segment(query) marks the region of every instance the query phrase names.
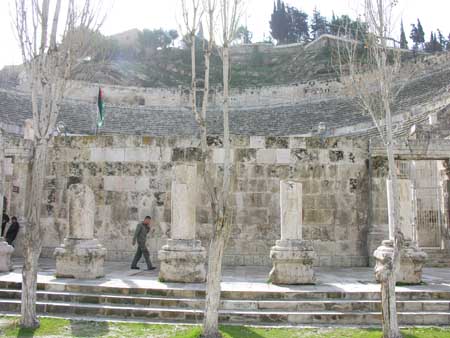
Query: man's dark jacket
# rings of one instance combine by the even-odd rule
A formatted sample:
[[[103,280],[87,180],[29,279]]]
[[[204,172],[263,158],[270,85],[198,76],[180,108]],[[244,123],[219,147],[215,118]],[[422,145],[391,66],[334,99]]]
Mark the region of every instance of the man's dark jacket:
[[[133,244],[135,244],[137,242],[140,247],[145,247],[146,245],[147,234],[148,234],[150,230],[150,226],[147,225],[142,222],[137,225],[135,233],[133,239]]]
[[[9,245],[11,245],[15,239],[18,233],[20,227],[18,222],[13,222],[10,226],[6,234],[6,241],[7,241]]]

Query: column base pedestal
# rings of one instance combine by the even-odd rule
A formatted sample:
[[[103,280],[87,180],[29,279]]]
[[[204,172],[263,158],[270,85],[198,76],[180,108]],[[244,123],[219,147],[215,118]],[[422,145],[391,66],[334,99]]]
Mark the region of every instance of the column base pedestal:
[[[13,270],[13,268],[11,260],[11,256],[14,251],[14,247],[13,247],[6,242],[3,237],[0,237],[0,272],[8,272]]]
[[[205,267],[206,259],[206,251],[199,240],[181,240],[169,239],[167,242],[158,253],[158,258],[160,262],[160,268],[159,277],[161,281],[168,282],[195,283],[201,283],[206,281],[206,271]]]
[[[417,243],[410,241],[405,241],[401,249],[400,254],[400,267],[398,272],[397,270],[396,278],[397,282],[412,284],[417,284],[421,283],[422,279],[422,272],[427,256],[427,254],[417,246]]]
[[[273,267],[268,278],[273,284],[313,284],[315,281],[315,276],[313,266],[316,255],[310,241],[298,240],[280,240],[276,242],[276,246],[272,247],[270,252],[270,256],[273,263]]]
[[[63,245],[55,249],[54,255],[56,259],[56,277],[61,278],[92,279],[100,278],[104,276],[104,262],[106,254],[106,249],[96,239],[90,240],[70,239],[66,238]]]
[[[420,284],[422,280],[422,270],[427,256],[425,252],[418,248],[417,244],[409,240],[404,242],[400,250],[400,265],[398,270],[396,273],[396,283],[416,284]],[[382,277],[377,271],[382,271],[387,268],[383,265],[387,262],[386,258],[390,256],[391,261],[393,256],[393,242],[388,240],[382,242],[382,245],[373,253],[376,260],[376,265],[375,269],[376,273],[376,279],[379,283]]]

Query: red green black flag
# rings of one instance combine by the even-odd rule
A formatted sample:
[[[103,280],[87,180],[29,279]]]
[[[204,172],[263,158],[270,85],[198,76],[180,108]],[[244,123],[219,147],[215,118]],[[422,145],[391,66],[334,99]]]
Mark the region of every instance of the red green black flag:
[[[104,123],[105,111],[104,99],[104,95],[102,90],[100,86],[99,88],[97,104],[98,106],[98,116],[97,125],[98,127],[102,127]]]

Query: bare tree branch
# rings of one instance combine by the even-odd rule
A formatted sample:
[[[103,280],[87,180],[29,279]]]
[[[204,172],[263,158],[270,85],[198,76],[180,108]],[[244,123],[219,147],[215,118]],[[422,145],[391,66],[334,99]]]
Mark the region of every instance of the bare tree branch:
[[[31,88],[31,94],[34,132],[34,146],[32,168],[31,188],[26,213],[25,246],[22,291],[22,313],[21,326],[32,328],[39,325],[36,313],[36,297],[37,265],[42,246],[42,235],[44,230],[40,221],[40,217],[44,180],[48,154],[48,146],[52,139],[59,112],[59,106],[63,98],[68,82],[76,66],[82,64],[85,57],[91,55],[93,44],[89,42],[93,31],[97,31],[101,23],[99,7],[92,4],[91,0],[69,1],[64,3],[68,7],[64,16],[62,12],[63,1],[56,0],[54,11],[50,12],[51,0],[15,0],[15,7],[14,24],[21,49],[24,64],[28,74]]]
[[[396,4],[397,0],[364,0],[365,18],[368,29],[368,34],[358,37],[360,42],[344,42],[344,52],[340,48],[340,42],[338,42],[339,68],[341,76],[348,76],[353,95],[357,100],[361,108],[370,115],[386,147],[389,166],[388,197],[389,231],[389,239],[393,247],[392,256],[381,250],[377,260],[376,273],[381,282],[382,297],[383,331],[385,338],[396,338],[401,337],[398,325],[395,290],[396,278],[395,274],[399,264],[399,253],[402,237],[398,224],[397,175],[393,149],[393,140],[392,121],[393,103],[405,84],[398,85],[396,80],[400,79],[401,61],[401,50],[389,47],[390,35],[392,31],[392,11]]]

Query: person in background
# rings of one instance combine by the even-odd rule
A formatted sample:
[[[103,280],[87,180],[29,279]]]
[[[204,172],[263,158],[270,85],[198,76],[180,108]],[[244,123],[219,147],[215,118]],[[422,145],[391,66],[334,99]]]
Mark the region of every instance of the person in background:
[[[142,222],[137,225],[135,233],[133,239],[133,245],[138,244],[138,247],[132,263],[131,265],[131,269],[140,269],[137,265],[142,256],[143,255],[147,265],[148,270],[152,270],[156,269],[152,265],[150,258],[148,248],[147,250],[146,243],[147,235],[150,230],[151,218],[150,216],[146,216],[143,222]]]
[[[6,240],[9,245],[13,245],[12,244],[16,238],[19,231],[20,226],[18,222],[16,217],[15,216],[11,218],[11,224],[9,227],[5,237]]]
[[[10,220],[9,216],[6,214],[6,210],[3,210],[2,218],[1,233],[1,237],[4,237],[5,229],[7,224]]]

